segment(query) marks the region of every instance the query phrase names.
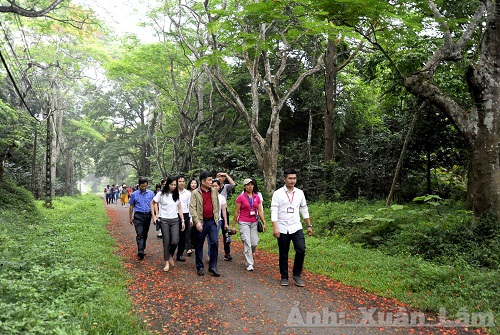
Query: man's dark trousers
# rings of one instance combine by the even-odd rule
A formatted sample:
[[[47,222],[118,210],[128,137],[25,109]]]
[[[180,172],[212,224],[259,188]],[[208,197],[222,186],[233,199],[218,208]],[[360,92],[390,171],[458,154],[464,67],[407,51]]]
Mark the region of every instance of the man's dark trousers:
[[[298,231],[292,234],[285,234],[281,233],[278,239],[279,255],[279,263],[281,278],[284,279],[288,279],[288,257],[290,246],[290,242],[292,242],[294,247],[295,252],[295,256],[293,270],[293,276],[300,276],[302,272],[305,255],[305,238],[304,234],[302,230],[298,230]]]
[[[208,245],[210,251],[210,255],[209,268],[213,269],[217,269],[218,247],[218,228],[213,218],[207,220],[203,219],[203,228],[201,232],[197,231],[195,252],[196,256],[196,269],[203,269],[203,247],[206,236],[208,235]]]
[[[182,223],[180,219],[179,222],[179,242],[177,248],[177,261],[182,256],[186,248],[186,246],[187,236],[191,233],[188,233],[190,229],[189,228],[190,220],[189,213],[183,213],[183,217],[185,221],[184,224],[185,224],[185,228],[182,232]]]
[[[143,254],[146,247],[146,243],[151,222],[152,214],[150,213],[134,212],[134,217],[133,222],[135,227],[136,233],[136,239],[138,251],[139,254]]]

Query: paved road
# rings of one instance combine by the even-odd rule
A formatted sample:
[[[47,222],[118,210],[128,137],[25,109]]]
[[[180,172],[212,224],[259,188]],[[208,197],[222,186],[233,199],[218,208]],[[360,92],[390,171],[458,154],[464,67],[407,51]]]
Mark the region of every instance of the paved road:
[[[305,272],[306,287],[300,288],[293,285],[282,288],[279,284],[278,260],[277,255],[257,250],[255,260],[255,271],[249,273],[245,270],[241,243],[232,242],[233,262],[222,261],[222,242],[220,246],[218,267],[222,277],[197,276],[193,256],[184,263],[179,262],[167,273],[163,272],[163,248],[161,239],[157,238],[154,228],[150,231],[145,260],[138,261],[134,227],[128,223],[128,210],[119,204],[106,206],[111,222],[108,229],[117,242],[116,253],[122,257],[124,265],[131,277],[129,291],[136,309],[152,334],[333,334],[479,334],[478,329],[437,327],[436,318],[429,315],[417,322],[420,327],[409,327],[405,311],[415,318],[419,314],[402,303],[349,287],[320,275]],[[378,313],[387,321],[385,325]]]

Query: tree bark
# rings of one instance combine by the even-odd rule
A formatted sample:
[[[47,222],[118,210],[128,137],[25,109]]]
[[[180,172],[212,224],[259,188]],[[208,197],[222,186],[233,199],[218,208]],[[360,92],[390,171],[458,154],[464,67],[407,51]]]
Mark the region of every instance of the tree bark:
[[[70,147],[66,149],[67,154],[66,165],[65,187],[65,190],[64,195],[68,195],[71,196],[75,193],[73,193],[74,171],[73,149],[74,148]]]
[[[326,100],[324,118],[324,163],[326,164],[334,160],[335,154],[335,141],[336,143],[334,128],[334,115],[337,102],[337,94],[336,96],[337,88],[336,82],[337,76],[337,68],[335,64],[335,59],[337,55],[337,45],[329,37],[327,44],[325,63],[325,98]]]
[[[0,12],[7,13],[14,13],[22,16],[31,17],[39,17],[44,16],[51,11],[55,9],[58,5],[65,0],[55,0],[49,5],[45,8],[40,10],[28,9],[20,6],[15,3],[17,1],[8,1],[12,4],[9,6],[0,6]]]
[[[435,52],[420,72],[403,79],[403,84],[408,91],[423,99],[427,99],[449,117],[467,141],[469,157],[468,172],[468,196],[475,218],[491,213],[500,220],[500,185],[499,162],[500,94],[500,73],[499,69],[500,57],[500,4],[496,1],[488,1],[480,3],[475,14],[456,43],[452,43],[452,39],[447,37],[451,33],[445,32],[445,41],[441,48]],[[439,64],[445,60],[457,60],[456,52],[462,52],[476,28],[481,25],[481,17],[486,14],[487,21],[485,26],[484,35],[481,41],[479,60],[475,64],[471,64],[466,74],[466,80],[474,103],[472,110],[467,110],[432,83],[430,79]],[[432,1],[429,2],[433,11],[437,11]],[[435,14],[439,18],[439,13]]]
[[[279,127],[280,119],[278,118],[275,123],[275,126],[272,132],[271,139],[270,141],[263,141],[257,137],[252,136],[252,147],[256,156],[259,165],[262,169],[264,178],[264,186],[267,192],[271,193],[276,188],[277,170],[277,165],[279,150]]]

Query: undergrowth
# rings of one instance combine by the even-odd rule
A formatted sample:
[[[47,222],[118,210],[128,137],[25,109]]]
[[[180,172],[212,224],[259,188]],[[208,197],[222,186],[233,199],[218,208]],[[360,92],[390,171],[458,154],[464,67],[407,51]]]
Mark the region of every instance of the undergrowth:
[[[488,218],[473,224],[471,215],[459,204],[423,204],[395,205],[386,209],[383,203],[360,200],[355,202],[309,204],[309,210],[314,228],[314,236],[306,237],[307,253],[304,267],[310,272],[322,274],[348,285],[358,287],[381,296],[393,298],[425,312],[439,313],[440,308],[445,308],[449,315],[455,315],[460,311],[493,313],[495,321],[500,320],[499,259],[500,252],[499,247],[498,224]],[[260,234],[259,248],[278,254],[277,241],[272,235],[272,226],[269,221],[268,232]],[[492,334],[500,334],[500,328],[496,326],[486,329]],[[270,216],[268,208],[266,218]]]
[[[118,257],[113,255],[114,242],[107,233],[106,226],[109,221],[100,199],[96,196],[67,197],[54,199],[54,209],[44,208],[41,202],[35,202],[30,193],[9,183],[2,183],[0,189],[0,334],[146,334],[143,326],[136,316],[131,315],[132,305],[126,293],[127,278]]]

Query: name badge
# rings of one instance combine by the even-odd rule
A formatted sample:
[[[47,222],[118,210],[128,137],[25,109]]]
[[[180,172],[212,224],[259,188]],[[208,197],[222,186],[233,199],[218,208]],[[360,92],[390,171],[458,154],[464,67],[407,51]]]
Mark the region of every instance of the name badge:
[[[255,211],[253,210],[251,210],[250,213],[251,216],[255,216]]]
[[[292,207],[288,207],[287,209],[287,213],[294,213],[294,208]]]

